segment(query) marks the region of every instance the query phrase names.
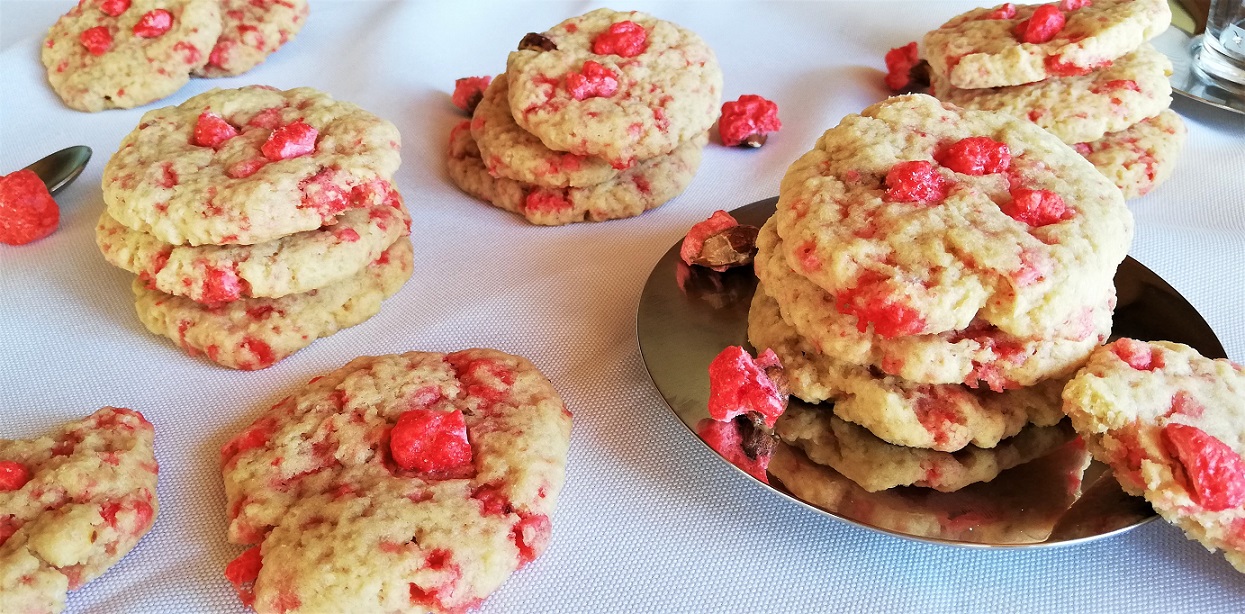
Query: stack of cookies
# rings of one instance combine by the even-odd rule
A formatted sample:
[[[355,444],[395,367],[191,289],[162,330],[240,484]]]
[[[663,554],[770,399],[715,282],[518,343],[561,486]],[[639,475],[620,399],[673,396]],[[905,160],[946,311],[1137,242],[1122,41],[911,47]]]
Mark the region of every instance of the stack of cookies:
[[[759,231],[755,269],[759,282],[749,314],[749,340],[756,349],[772,348],[782,361],[792,395],[809,403],[833,402],[809,414],[796,409],[779,421],[778,435],[871,491],[910,484],[952,491],[1054,449],[1072,437],[1062,422],[1060,394],[1067,379],[1110,334],[1115,272],[1132,238],[1132,220],[1119,190],[1065,143],[1030,123],[1002,114],[963,110],[922,94],[892,98],[846,118],[789,168],[781,184],[776,213]]]
[[[191,76],[210,77],[234,76],[250,70],[298,34],[308,14],[308,0],[82,0],[50,28],[40,53],[52,88],[70,108],[86,111],[136,107],[170,95],[188,82]]]
[[[684,191],[698,168],[709,129],[717,118],[723,79],[713,52],[699,36],[674,24],[637,12],[621,13],[602,8],[565,21],[543,34],[529,33],[509,56],[506,72],[491,81],[470,120],[451,131],[448,167],[453,181],[466,192],[497,207],[522,215],[533,224],[552,225],[633,217],[668,201]]]
[[[1076,149],[1119,187],[1129,200],[1144,195],[1171,175],[1186,133],[1180,117],[1171,110],[1170,61],[1146,41],[1167,29],[1172,15],[1165,0],[1064,0],[1048,5],[1005,5],[974,10],[956,17],[924,37],[924,52],[930,65],[930,94],[966,108],[1005,112],[1045,128]]]
[[[106,206],[97,228],[96,241],[108,262],[138,275],[133,285],[138,315],[150,332],[168,337],[192,354],[202,353],[222,366],[247,370],[264,368],[321,338],[377,314],[382,300],[396,293],[412,273],[413,253],[408,240],[410,218],[391,179],[399,164],[400,137],[394,125],[358,107],[307,87],[283,91],[257,85],[238,89],[208,91],[177,106],[148,111],[137,128],[125,137],[103,171],[103,194]]]

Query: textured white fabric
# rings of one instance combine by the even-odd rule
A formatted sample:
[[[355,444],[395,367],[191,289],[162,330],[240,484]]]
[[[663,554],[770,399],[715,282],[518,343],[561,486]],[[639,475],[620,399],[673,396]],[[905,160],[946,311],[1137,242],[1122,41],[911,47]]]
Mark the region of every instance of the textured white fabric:
[[[86,143],[96,153],[82,177],[59,197],[63,217],[59,232],[29,247],[0,247],[0,437],[29,437],[109,403],[141,410],[156,425],[162,511],[153,532],[113,570],[70,597],[69,612],[241,612],[221,569],[242,549],[225,543],[224,496],[218,473],[218,448],[263,409],[311,378],[359,355],[486,346],[528,356],[550,377],[576,415],[568,476],[548,553],[518,574],[481,607],[481,612],[828,612],[1239,611],[1245,600],[1245,578],[1164,523],[1154,522],[1116,537],[1059,549],[994,551],[958,549],[899,540],[842,524],[778,497],[717,459],[667,410],[646,376],[635,341],[635,307],[652,264],[694,223],[718,208],[731,208],[774,195],[785,167],[842,117],[884,97],[882,55],[973,5],[966,2],[636,2],[626,7],[648,11],[697,31],[718,50],[728,99],[754,92],[778,101],[784,128],[758,151],[709,146],[700,172],[683,197],[636,219],[558,228],[538,228],[459,193],[446,177],[443,152],[450,127],[462,118],[448,101],[454,78],[497,73],[521,36],[600,5],[596,2],[316,1],[300,37],[250,73],[232,79],[195,80],[169,98],[144,108],[88,114],[67,109],[48,88],[38,56],[43,33],[73,0],[0,1],[0,170],[11,171],[64,146]],[[403,164],[396,179],[411,208],[417,268],[409,284],[370,321],[326,339],[261,373],[239,373],[185,355],[166,340],[148,334],[134,316],[128,275],[106,264],[93,245],[93,227],[102,207],[99,181],[104,162],[145,111],[210,89],[253,83],[320,88],[396,122],[403,136]],[[1138,230],[1131,254],[1181,291],[1212,325],[1234,360],[1245,360],[1245,274],[1245,119],[1176,100],[1189,126],[1189,141],[1173,179],[1133,205]]]

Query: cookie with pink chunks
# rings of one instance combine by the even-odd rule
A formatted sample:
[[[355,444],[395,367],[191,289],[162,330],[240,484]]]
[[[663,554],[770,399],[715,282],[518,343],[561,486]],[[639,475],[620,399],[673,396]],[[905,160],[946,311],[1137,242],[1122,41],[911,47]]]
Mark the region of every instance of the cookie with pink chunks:
[[[210,50],[222,31],[220,4],[217,0],[83,0],[57,21],[47,33],[41,53],[50,86],[70,108],[93,112],[114,108],[132,108],[166,97],[187,83],[192,73],[208,61]]]
[[[1123,338],[1096,351],[1063,393],[1064,408],[1096,458],[1111,466],[1119,483],[1128,493],[1145,497],[1163,518],[1174,524],[1211,551],[1222,550],[1233,567],[1245,573],[1245,368],[1225,359],[1210,360],[1186,345],[1167,342],[1146,342]]]
[[[1018,433],[1027,425],[1051,426],[1063,419],[1058,395],[1067,379],[1051,379],[1022,389],[994,392],[951,384],[936,385],[915,383],[882,374],[870,368],[843,363],[810,347],[781,317],[776,303],[768,296],[764,285],[760,284],[751,304],[748,317],[748,339],[753,346],[772,349],[781,363],[790,394],[809,403],[832,401],[834,413],[842,419],[864,427],[877,437],[894,445],[954,452],[971,445],[981,448],[993,448],[1002,441]]]
[[[56,432],[29,440],[0,440],[0,612],[59,612],[64,609],[67,591],[76,590],[105,572],[127,554],[152,527],[158,510],[156,485],[158,469],[154,453],[154,428],[139,412],[106,406],[85,419],[63,425]]]
[[[1083,76],[1053,77],[1032,84],[986,89],[962,89],[952,86],[944,76],[932,75],[931,93],[941,99],[969,109],[1001,112],[1031,121],[1057,136],[1066,143],[1073,144],[1101,139],[1104,135],[1124,130],[1167,109],[1171,102],[1171,85],[1169,79],[1172,69],[1170,60],[1151,45],[1145,44],[1140,48],[1117,60],[1112,65]]]
[[[356,359],[340,369],[315,379],[271,408],[221,449],[230,542],[253,546],[225,570],[257,612],[465,611],[479,604],[515,571],[540,556],[551,540],[551,519],[564,479],[572,417],[550,382],[526,359],[484,348],[444,354],[419,352]]]
[[[912,488],[889,489],[872,493],[829,467],[813,462],[801,451],[785,445],[777,447],[768,471],[789,491],[802,500],[840,516],[884,530],[906,535],[984,544],[1031,544],[1045,541],[1069,506],[1079,498],[1084,474],[1092,458],[1083,445],[1074,440],[1052,453],[1009,470],[1006,481],[970,485],[954,493],[938,493]]]
[[[1058,3],[1030,5],[1003,4],[992,8],[978,8],[953,18],[924,37],[923,49],[933,74],[940,75],[957,88],[972,89],[1019,85],[1056,77],[1083,75],[1106,67],[1167,29],[1171,20],[1171,11],[1166,0],[1064,0]]]
[[[282,91],[262,86],[248,86],[237,89],[217,89],[195,96],[180,105],[153,110],[143,116],[137,128],[122,139],[119,149],[103,168],[102,188],[108,214],[121,224],[174,245],[256,244],[332,224],[347,209],[377,205],[387,199],[389,183],[399,164],[400,135],[394,125],[350,103],[339,101],[308,87]]]
[[[566,20],[542,34],[529,34],[507,60],[510,109],[520,127],[537,136],[549,149],[602,158],[618,169],[628,168],[636,162],[669,153],[708,130],[717,118],[722,88],[722,74],[712,49],[696,34],[677,25],[639,12],[622,12],[600,9]]]
[[[1119,187],[1126,199],[1141,198],[1171,176],[1186,138],[1187,130],[1181,117],[1171,110],[1165,110],[1157,116],[1140,122],[1122,131],[1109,134],[1096,141],[1074,145],[1074,149],[1083,155],[1103,174]]]
[[[309,13],[308,0],[220,0],[223,24],[221,33],[211,50],[206,64],[194,71],[195,76],[210,77],[224,77],[238,75],[248,71],[263,62],[266,58],[295,37],[301,29]]]
[[[1099,303],[1131,241],[1134,221],[1118,189],[1060,139],[1030,123],[1002,114],[964,110],[926,95],[893,97],[848,117],[820,137],[814,148],[791,165],[781,183],[775,219],[790,268],[835,296],[836,308],[886,338],[964,330],[978,320],[1020,338],[1056,337],[1067,322]]]
[[[680,146],[672,153],[643,161],[602,183],[580,188],[548,188],[491,175],[470,132],[469,123],[464,121],[451,131],[447,165],[451,179],[465,192],[496,207],[521,215],[530,223],[538,225],[562,225],[575,222],[600,221],[633,217],[659,206],[678,196],[691,182],[700,164],[702,149],[707,141],[707,135],[702,135]]]
[[[833,357],[839,363],[864,367],[914,383],[935,384],[959,384],[998,391],[1027,387],[1049,378],[1068,377],[1081,366],[1092,350],[1109,338],[1115,301],[1113,286],[1107,286],[1095,304],[1085,306],[1051,336],[1043,338],[1018,338],[982,321],[974,321],[963,330],[944,333],[885,337],[862,325],[858,317],[838,311],[835,298],[791,269],[783,255],[783,246],[771,217],[758,234],[754,272],[779,308],[784,322],[800,335],[803,341],[821,355]]]
[[[112,219],[106,212],[102,214],[96,228],[96,241],[107,262],[140,276],[150,289],[211,305],[247,298],[274,298],[311,291],[357,275],[394,243],[409,234],[410,218],[397,191],[391,188],[386,202],[372,207],[347,210],[333,225],[291,235],[269,242],[246,246],[172,246],[150,235],[129,229]]]
[[[490,174],[497,177],[545,187],[589,187],[612,179],[620,172],[608,162],[600,158],[550,150],[534,135],[519,127],[510,111],[508,96],[508,78],[503,74],[492,80],[476,108],[471,121],[471,135]]]
[[[829,409],[819,409],[796,403],[792,405],[778,422],[775,429],[782,441],[801,449],[810,460],[833,469],[871,493],[901,486],[914,486],[952,493],[971,484],[991,481],[1003,471],[1040,457],[1055,450],[1074,438],[1075,434],[1066,421],[1053,426],[1029,426],[990,449],[969,446],[954,453],[892,445],[874,436],[866,429],[836,417]]]
[[[276,298],[245,298],[210,306],[150,289],[142,278],[135,279],[132,285],[138,317],[150,332],[168,338],[192,355],[202,355],[221,366],[243,370],[264,369],[308,346],[317,339],[361,323],[378,313],[383,300],[397,293],[413,273],[413,249],[409,241],[400,239],[356,275],[315,290]]]

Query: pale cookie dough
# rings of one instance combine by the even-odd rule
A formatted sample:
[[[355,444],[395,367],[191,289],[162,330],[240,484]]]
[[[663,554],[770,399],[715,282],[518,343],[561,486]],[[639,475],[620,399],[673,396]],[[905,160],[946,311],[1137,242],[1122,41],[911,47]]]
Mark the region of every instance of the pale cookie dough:
[[[999,391],[1026,387],[1046,379],[1069,376],[1081,366],[1091,351],[1110,336],[1115,299],[1112,285],[1095,305],[1088,305],[1062,326],[1055,335],[1045,338],[1017,338],[987,324],[975,322],[963,331],[888,338],[868,330],[861,331],[854,316],[842,314],[836,309],[834,298],[792,270],[784,257],[772,217],[761,229],[757,237],[754,270],[765,291],[777,303],[784,321],[802,337],[802,341],[822,355],[831,356],[839,363],[868,367],[910,382],[933,384],[962,384]]]
[[[962,89],[952,86],[943,76],[931,75],[930,93],[941,99],[969,109],[1001,112],[1030,121],[1054,134],[1066,143],[1073,144],[1101,139],[1106,134],[1121,131],[1139,122],[1157,115],[1170,106],[1172,91],[1169,79],[1172,69],[1170,60],[1151,45],[1145,45],[1118,60],[1110,66],[1083,76],[1054,77],[1031,84],[987,89]]]
[[[1094,142],[1077,144],[1073,147],[1120,188],[1126,199],[1140,198],[1171,176],[1186,138],[1187,130],[1180,116],[1171,110],[1165,110],[1157,116],[1138,123],[1120,132],[1109,134]]]
[[[228,504],[229,542],[262,547],[262,566],[253,585],[256,612],[345,612],[464,611],[479,604],[516,570],[538,557],[551,541],[552,515],[564,480],[572,417],[550,382],[526,359],[492,350],[474,349],[445,354],[419,352],[357,359],[330,374],[316,378],[266,412],[222,449],[223,476]],[[455,475],[433,475],[398,469],[390,451],[390,433],[405,411],[461,412],[472,451],[471,461]]]
[[[1125,492],[1144,497],[1164,519],[1174,524],[1211,551],[1223,550],[1228,561],[1239,571],[1245,572],[1245,503],[1232,501],[1225,507],[1219,499],[1226,486],[1240,494],[1245,488],[1245,474],[1237,473],[1225,485],[1214,478],[1215,471],[1225,475],[1234,464],[1239,471],[1245,454],[1245,368],[1224,359],[1210,360],[1186,345],[1167,342],[1145,342],[1124,338],[1098,350],[1063,392],[1064,408],[1097,459],[1110,465]],[[1181,434],[1198,433],[1201,439],[1186,440]]]
[[[781,183],[775,219],[790,267],[835,296],[839,310],[853,314],[887,337],[965,330],[976,319],[1020,338],[1056,336],[1062,326],[1099,301],[1112,284],[1117,265],[1124,259],[1133,234],[1133,219],[1119,190],[1065,143],[1035,125],[1002,114],[964,110],[926,95],[893,97],[850,116],[821,136],[814,148],[790,166]],[[1004,171],[973,175],[952,171],[947,156],[962,140],[982,137],[1007,146],[1011,158]],[[892,196],[887,176],[922,165],[942,184],[942,193],[932,201],[914,202],[907,195]],[[1053,198],[1064,205],[1057,208],[1045,206]],[[1041,198],[1042,206],[1020,206]],[[901,181],[899,186],[927,184]]]
[[[102,188],[108,214],[121,224],[174,245],[255,244],[331,224],[345,209],[375,205],[387,197],[389,182],[399,165],[400,136],[394,125],[350,103],[338,101],[309,87],[283,91],[261,86],[247,86],[239,89],[213,90],[191,98],[180,105],[153,110],[143,116],[137,128],[125,137],[103,170]],[[271,134],[301,121],[318,131],[312,152],[287,159],[271,160],[261,151]],[[214,147],[196,145],[196,124],[204,111],[219,115],[240,133]]]
[[[867,430],[837,417],[828,409],[821,410],[793,403],[775,425],[776,434],[786,443],[801,448],[810,460],[832,468],[867,491],[875,492],[901,486],[918,486],[945,492],[954,492],[971,484],[991,481],[1002,471],[1043,456],[1071,440],[1075,435],[1067,422],[1045,427],[1029,426],[989,450],[970,446],[953,453],[892,445],[879,439]]]
[[[151,333],[169,338],[192,355],[203,354],[211,361],[226,367],[244,370],[263,369],[306,347],[319,338],[331,335],[342,329],[362,323],[380,311],[382,301],[396,293],[409,278],[413,268],[413,251],[409,241],[400,239],[357,275],[309,292],[270,299],[257,298],[236,300],[214,307],[205,306],[186,298],[173,296],[149,289],[141,279],[136,279],[132,285],[138,317]]]
[[[57,21],[48,32],[41,51],[41,56],[51,87],[70,108],[93,112],[113,108],[132,108],[166,97],[187,83],[191,73],[208,61],[209,52],[221,31],[220,3],[215,0],[83,0]],[[150,30],[141,25],[153,21],[152,12],[167,13],[171,19],[166,30]],[[153,20],[158,24],[164,15]]]
[[[722,90],[722,75],[713,51],[698,35],[674,24],[639,12],[617,12],[607,9],[599,9],[558,24],[544,34],[557,48],[552,50],[522,49],[510,53],[507,63],[510,108],[517,124],[540,138],[549,149],[606,159],[618,169],[630,167],[634,162],[671,152],[677,147],[707,131],[718,117]],[[647,34],[643,51],[633,57],[593,53],[594,40],[614,24],[627,21],[641,25]],[[575,99],[572,83],[588,72],[587,98]],[[593,86],[604,79],[613,79],[615,86],[611,95]],[[613,77],[593,77],[591,66],[601,67]]]
[[[193,73],[197,76],[210,77],[223,77],[241,74],[262,63],[267,57],[296,36],[306,20],[309,10],[308,0],[220,0],[223,23],[222,33],[210,52],[207,63]]]
[[[832,469],[812,462],[801,452],[784,445],[778,446],[767,470],[788,490],[802,500],[850,520],[903,535],[986,544],[1027,544],[1045,541],[1066,509],[1080,496],[1083,474],[1092,459],[1082,446],[1073,441],[1054,453],[1010,470],[1007,484],[992,483],[971,485],[955,493],[939,493],[916,489],[894,489],[870,493]]]
[[[491,175],[544,187],[586,187],[613,179],[620,172],[609,163],[599,158],[551,150],[535,136],[519,127],[510,113],[507,76],[503,73],[492,81],[477,106],[471,121],[471,134],[480,152],[480,156]]]
[[[800,338],[781,318],[776,304],[760,284],[752,300],[748,318],[748,340],[757,350],[772,349],[779,356],[791,395],[810,403],[833,401],[833,412],[841,418],[866,428],[877,437],[895,445],[953,452],[971,445],[981,448],[993,448],[1001,441],[1018,433],[1027,425],[1052,426],[1062,419],[1059,396],[1066,379],[1047,380],[1026,388],[998,393],[955,385],[934,385],[913,383],[863,367],[846,364],[817,352]]]
[[[410,219],[399,194],[391,189],[387,201],[373,207],[353,209],[341,215],[334,225],[295,234],[269,242],[246,246],[173,246],[145,233],[132,230],[118,223],[104,211],[96,227],[96,243],[109,263],[138,275],[151,289],[210,305],[246,298],[275,298],[321,288],[358,274],[392,244],[409,234]]]
[[[152,527],[158,510],[156,491],[158,469],[153,449],[154,429],[140,413],[124,408],[104,407],[83,420],[65,424],[57,432],[30,440],[0,440],[0,463],[20,463],[29,479],[16,490],[0,490],[0,612],[59,612],[64,609],[67,591],[76,589],[99,576],[125,556]]]
[[[577,222],[600,221],[632,217],[659,206],[681,194],[693,178],[700,163],[702,150],[707,141],[707,135],[702,135],[682,145],[672,153],[643,161],[606,182],[581,188],[546,188],[490,175],[471,136],[467,122],[462,122],[451,131],[447,165],[452,180],[465,192],[499,208],[521,215],[531,223],[539,225],[560,225]]]
[[[1040,5],[1015,5],[1014,15],[1009,18],[991,18],[1004,6],[975,9],[954,18],[924,36],[923,51],[932,73],[944,76],[955,87],[969,89],[1017,85],[1040,81],[1047,78],[1083,74],[1109,66],[1111,62],[1138,48],[1146,41],[1165,31],[1171,20],[1171,11],[1166,0],[1095,0],[1081,8],[1063,12],[1067,22],[1047,43],[1023,43],[1015,33],[1016,26],[1031,17]]]

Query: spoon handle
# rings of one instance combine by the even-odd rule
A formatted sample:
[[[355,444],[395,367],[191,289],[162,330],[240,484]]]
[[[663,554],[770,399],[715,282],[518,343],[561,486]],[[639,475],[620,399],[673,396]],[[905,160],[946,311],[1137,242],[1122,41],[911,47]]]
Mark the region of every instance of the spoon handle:
[[[26,167],[37,174],[47,187],[50,193],[54,194],[70,184],[84,169],[92,154],[92,150],[86,146],[79,145],[66,148],[45,157]]]

